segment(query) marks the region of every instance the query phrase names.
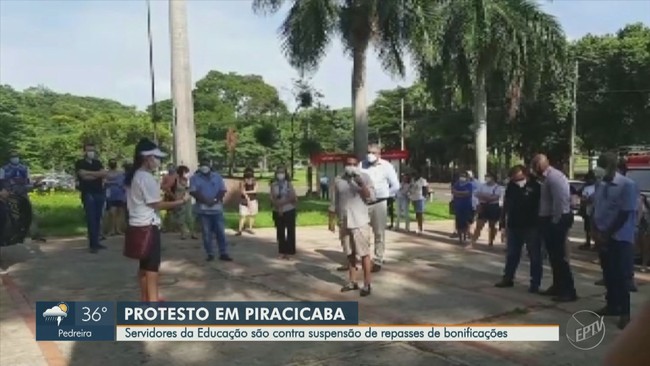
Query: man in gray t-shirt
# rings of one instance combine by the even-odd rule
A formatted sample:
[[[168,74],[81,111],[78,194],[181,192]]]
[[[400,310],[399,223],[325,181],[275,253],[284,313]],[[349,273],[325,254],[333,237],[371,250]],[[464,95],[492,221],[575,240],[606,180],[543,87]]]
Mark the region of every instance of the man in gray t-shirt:
[[[346,161],[345,172],[334,179],[330,210],[330,230],[335,232],[335,222],[338,221],[341,244],[348,259],[349,283],[341,289],[342,293],[359,289],[356,279],[356,268],[357,256],[361,258],[361,262],[364,275],[364,285],[360,292],[361,296],[368,296],[371,292],[370,278],[372,266],[370,254],[370,242],[362,230],[369,224],[370,220],[366,203],[373,200],[373,187],[369,176],[358,168],[358,160],[354,157],[348,157]]]

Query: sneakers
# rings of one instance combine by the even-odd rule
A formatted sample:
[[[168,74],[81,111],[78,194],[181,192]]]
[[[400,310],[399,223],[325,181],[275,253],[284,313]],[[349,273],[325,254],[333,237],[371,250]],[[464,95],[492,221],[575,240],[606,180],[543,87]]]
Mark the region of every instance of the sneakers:
[[[222,255],[221,254],[219,258],[221,261],[225,261],[229,262],[234,260],[228,255],[226,254]]]
[[[371,286],[372,285],[368,284],[361,289],[360,294],[361,297],[365,297],[370,295],[371,293]]]
[[[360,296],[363,297],[369,296],[371,293],[371,285],[369,284],[360,289],[359,286],[357,283],[351,282],[353,283],[349,283],[342,287],[340,291],[343,292],[347,292],[351,291],[360,290]]]

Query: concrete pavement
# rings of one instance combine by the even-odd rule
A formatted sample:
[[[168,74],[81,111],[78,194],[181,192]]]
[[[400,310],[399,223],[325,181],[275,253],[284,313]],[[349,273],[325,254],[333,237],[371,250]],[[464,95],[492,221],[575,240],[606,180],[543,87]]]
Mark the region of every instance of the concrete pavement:
[[[339,291],[346,274],[334,271],[343,258],[335,235],[322,228],[298,228],[298,256],[294,262],[275,260],[277,250],[272,229],[258,230],[255,236],[231,237],[233,263],[205,262],[200,241],[180,241],[175,234],[165,235],[164,244],[161,290],[165,299],[183,301],[276,301],[289,300],[323,301],[347,300],[360,301],[360,320],[365,323],[413,324],[420,323],[496,323],[561,324],[561,342],[466,342],[462,343],[312,342],[273,343],[145,342],[35,342],[33,334],[33,301],[133,300],[139,298],[135,279],[137,264],[121,256],[122,240],[118,237],[107,240],[108,250],[96,255],[87,253],[84,240],[64,239],[4,248],[1,255],[3,268],[0,313],[0,365],[203,365],[214,364],[237,365],[388,365],[396,364],[421,365],[569,365],[598,364],[607,347],[618,333],[613,319],[607,319],[606,341],[594,350],[582,351],[573,348],[563,335],[565,325],[575,311],[602,308],[604,288],[592,285],[600,276],[600,267],[591,262],[596,253],[573,251],[572,263],[580,300],[574,303],[556,304],[546,298],[526,292],[528,264],[524,260],[520,267],[517,285],[510,289],[496,289],[492,285],[501,278],[503,267],[503,246],[498,245],[490,251],[485,245],[477,250],[463,250],[447,237],[453,225],[449,222],[427,223],[424,236],[390,232],[387,237],[388,259],[384,270],[375,276],[372,297],[361,298],[355,293],[342,295]],[[632,298],[635,310],[650,293],[649,275],[637,274],[639,290]],[[572,234],[576,247],[581,240],[576,226]],[[544,284],[549,284],[550,271],[546,268]]]

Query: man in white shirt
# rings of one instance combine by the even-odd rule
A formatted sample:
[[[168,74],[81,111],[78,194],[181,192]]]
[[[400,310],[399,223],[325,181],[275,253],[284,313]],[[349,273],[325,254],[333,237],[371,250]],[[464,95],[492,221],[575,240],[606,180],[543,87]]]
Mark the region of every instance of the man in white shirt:
[[[375,245],[372,272],[379,272],[383,263],[383,259],[385,250],[385,232],[387,224],[387,202],[390,197],[395,197],[400,187],[400,183],[395,169],[391,163],[380,158],[381,150],[379,144],[369,144],[367,159],[360,164],[361,169],[370,177],[374,191],[374,195],[376,199],[372,202],[368,203],[368,207],[370,218],[370,222],[373,232]]]

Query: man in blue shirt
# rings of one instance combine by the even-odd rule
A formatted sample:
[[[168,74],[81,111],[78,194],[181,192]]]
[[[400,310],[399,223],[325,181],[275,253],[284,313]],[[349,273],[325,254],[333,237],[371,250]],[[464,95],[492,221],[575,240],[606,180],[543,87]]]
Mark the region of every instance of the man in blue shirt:
[[[0,180],[4,180],[10,192],[24,198],[31,207],[31,202],[29,198],[29,192],[35,187],[31,180],[29,168],[20,161],[19,151],[13,150],[10,153],[9,163],[0,168]],[[26,213],[30,217],[22,217],[21,222],[31,225],[24,233],[30,232],[32,240],[45,242],[45,240],[39,232],[37,222],[32,209],[27,210],[32,213]],[[24,237],[18,239],[21,243],[24,239]]]
[[[602,180],[597,186],[594,195],[594,209],[592,227],[594,239],[599,250],[600,259],[603,264],[603,274],[607,291],[606,297],[607,305],[597,313],[602,315],[620,316],[618,324],[619,328],[623,328],[630,322],[630,293],[628,284],[629,278],[629,268],[634,252],[634,245],[636,225],[636,214],[639,193],[638,188],[632,180],[617,172],[617,156],[611,152],[598,157],[598,166],[604,169],[606,173]]]
[[[7,204],[7,199],[8,201],[10,195],[8,182],[6,180],[0,179],[0,247],[3,246],[9,245],[9,233],[6,233],[5,230],[8,224],[11,220],[10,217],[9,208]]]
[[[224,181],[220,174],[211,171],[209,161],[202,160],[198,172],[191,177],[189,193],[196,199],[196,211],[202,223],[202,237],[203,243],[207,256],[207,261],[213,261],[215,257],[214,247],[212,243],[213,234],[215,234],[219,249],[220,260],[225,261],[232,261],[232,259],[227,253],[227,244],[225,234],[225,220],[223,210],[223,199],[227,191]]]

